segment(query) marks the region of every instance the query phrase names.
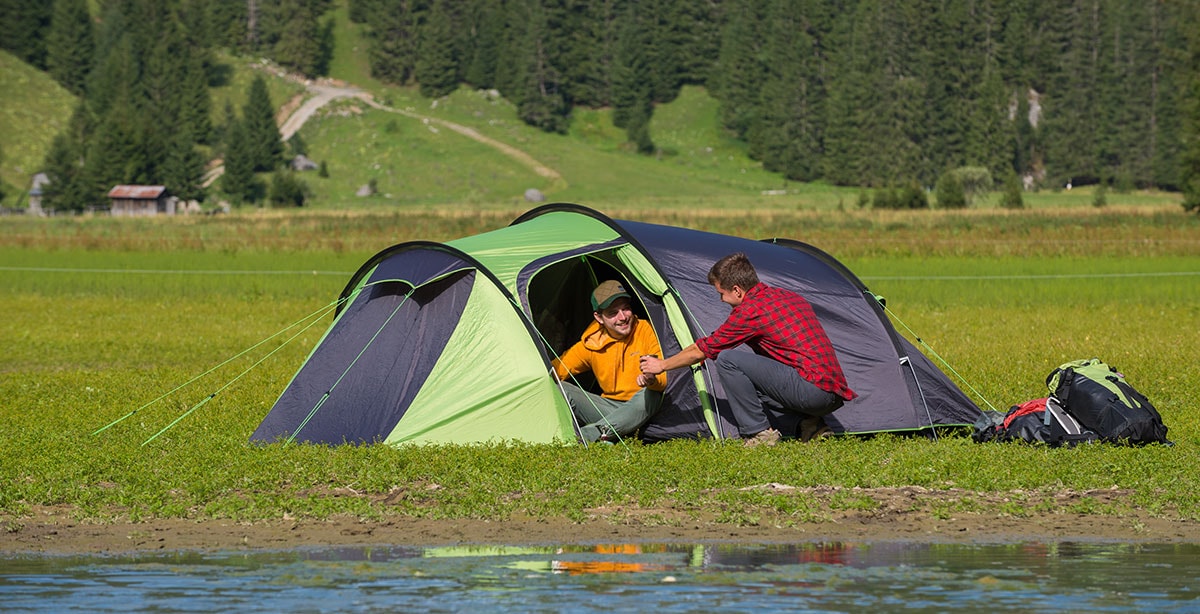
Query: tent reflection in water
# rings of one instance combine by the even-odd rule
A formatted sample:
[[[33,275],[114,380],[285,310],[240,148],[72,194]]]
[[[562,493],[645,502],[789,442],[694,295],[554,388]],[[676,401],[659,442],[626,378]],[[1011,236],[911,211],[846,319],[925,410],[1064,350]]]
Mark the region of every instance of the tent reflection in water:
[[[720,257],[737,251],[747,253],[764,283],[796,291],[808,299],[831,338],[850,385],[860,396],[825,419],[835,432],[932,431],[935,426],[971,426],[980,410],[933,364],[894,329],[878,301],[851,272],[824,251],[790,240],[753,240],[669,226],[616,220],[579,205],[553,204],[530,211],[505,228],[444,243],[408,242],[383,250],[363,265],[346,286],[334,321],[251,437],[261,443],[281,440],[326,443],[467,443],[509,440],[532,442],[578,442],[578,430],[549,361],[572,344],[592,317],[586,296],[599,281],[617,278],[634,294],[635,311],[654,326],[666,356],[712,332],[730,313],[707,282],[708,268]],[[639,434],[647,442],[678,438],[737,438],[718,373],[706,362],[693,369],[671,371],[662,408]],[[800,416],[774,413],[771,424],[786,435],[796,433]]]

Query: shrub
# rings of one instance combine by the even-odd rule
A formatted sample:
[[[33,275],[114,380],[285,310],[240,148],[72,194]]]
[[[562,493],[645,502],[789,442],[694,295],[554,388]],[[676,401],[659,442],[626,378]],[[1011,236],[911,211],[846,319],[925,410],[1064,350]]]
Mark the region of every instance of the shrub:
[[[896,204],[897,208],[904,209],[925,209],[929,208],[929,201],[925,192],[917,182],[913,181],[899,191]]]
[[[279,171],[273,174],[268,195],[268,199],[272,206],[281,207],[303,207],[309,195],[309,189],[306,183],[289,171]]]
[[[1004,181],[1004,189],[1001,198],[1001,206],[1008,209],[1020,209],[1024,207],[1022,188],[1020,180],[1015,172],[1009,171]]]
[[[874,209],[897,209],[899,200],[894,188],[885,187],[876,189],[875,191],[872,205]]]
[[[966,205],[972,204],[975,198],[992,190],[995,182],[988,168],[967,166],[958,168],[953,171],[962,186]]]
[[[1092,205],[1098,208],[1106,206],[1107,202],[1107,186],[1103,183],[1098,184],[1093,195]]]
[[[967,204],[966,196],[960,179],[958,175],[954,170],[944,172],[939,179],[935,188],[935,195],[937,204],[939,208],[948,209],[958,209],[965,208]]]

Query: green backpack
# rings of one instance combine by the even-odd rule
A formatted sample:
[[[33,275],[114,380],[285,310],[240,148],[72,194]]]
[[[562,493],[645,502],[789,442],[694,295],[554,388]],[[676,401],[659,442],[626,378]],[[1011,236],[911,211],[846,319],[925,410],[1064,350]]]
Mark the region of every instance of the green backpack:
[[[1097,358],[1067,362],[1053,370],[1046,379],[1047,387],[1063,408],[1085,428],[1094,432],[1104,441],[1129,444],[1170,443],[1166,438],[1167,429],[1159,413],[1147,398],[1127,383],[1123,374]]]

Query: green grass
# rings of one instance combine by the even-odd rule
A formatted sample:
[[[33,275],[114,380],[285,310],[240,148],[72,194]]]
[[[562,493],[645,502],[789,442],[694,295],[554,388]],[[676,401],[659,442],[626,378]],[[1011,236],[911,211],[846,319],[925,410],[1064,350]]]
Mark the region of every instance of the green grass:
[[[1195,243],[1173,244],[1175,232],[1195,233],[1183,217],[1129,227],[1145,217],[1103,215],[1090,221],[1092,233],[1118,245],[1095,257],[1092,243],[1071,243],[1069,253],[994,254],[995,226],[938,226],[926,237],[924,217],[863,219],[858,232],[923,243],[906,254],[817,241],[843,258],[896,313],[998,409],[1045,393],[1044,376],[1065,360],[1099,355],[1118,367],[1160,407],[1176,447],[1048,449],[1023,445],[979,444],[954,436],[935,442],[886,436],[752,450],[702,441],[608,448],[508,445],[421,447],[248,445],[247,439],[329,322],[272,337],[330,303],[360,263],[403,231],[443,240],[509,219],[405,216],[326,214],[134,221],[103,218],[27,220],[0,226],[0,337],[8,341],[0,360],[0,477],[0,517],[19,518],[37,506],[65,506],[79,519],[326,517],[337,512],[370,519],[398,515],[432,518],[589,518],[602,505],[658,507],[730,524],[797,523],[820,520],[839,510],[871,510],[876,504],[867,494],[849,489],[911,486],[964,492],[917,511],[938,518],[961,512],[1016,515],[1053,513],[1126,514],[1134,510],[1197,520],[1200,480],[1189,462],[1200,444],[1200,382],[1190,375],[1200,356],[1193,335],[1200,327],[1200,276],[1147,276],[1200,271]],[[1114,487],[1133,492],[1119,505],[1084,499],[1060,503],[1042,494]],[[832,496],[805,490],[784,496],[743,488],[772,482],[800,487],[841,486]],[[1036,235],[1047,218],[1030,211],[1025,234]],[[1161,251],[1136,257],[1120,255],[1147,242]],[[340,250],[313,238],[322,234],[338,234]],[[92,432],[136,410],[136,414],[97,435]],[[845,237],[855,226],[848,224],[822,237]],[[144,405],[183,384],[177,392],[150,406]],[[1089,208],[1064,217],[1088,220]]]
[[[321,120],[305,126],[301,134],[308,146],[310,159],[326,161],[330,177],[322,178],[313,173],[306,174],[305,180],[314,192],[314,206],[324,207],[327,202],[374,208],[419,205],[437,205],[448,201],[463,204],[493,203],[506,200],[517,203],[527,187],[540,187],[543,181],[527,168],[514,160],[497,154],[489,147],[434,125],[428,125],[394,113],[372,109],[358,101],[337,103],[326,108]],[[355,197],[355,190],[373,180],[377,184],[378,194],[368,198]]]
[[[66,127],[77,100],[46,73],[34,69],[6,51],[0,50],[0,147],[3,151],[3,158],[0,162],[0,180],[10,185],[12,193],[5,198],[5,205],[15,205],[18,196],[28,189],[33,175],[38,171],[54,137]]]

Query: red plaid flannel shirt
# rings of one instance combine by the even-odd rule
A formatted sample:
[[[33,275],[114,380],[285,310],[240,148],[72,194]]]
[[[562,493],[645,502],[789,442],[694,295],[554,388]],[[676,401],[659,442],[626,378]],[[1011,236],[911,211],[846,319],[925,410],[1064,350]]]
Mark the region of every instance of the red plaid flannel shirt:
[[[715,359],[720,352],[745,343],[755,352],[795,368],[801,376],[823,390],[837,395],[847,401],[858,396],[849,388],[831,342],[808,301],[796,293],[758,283],[746,293],[741,304],[734,308],[727,320],[710,335],[697,341],[695,346],[709,359]]]

